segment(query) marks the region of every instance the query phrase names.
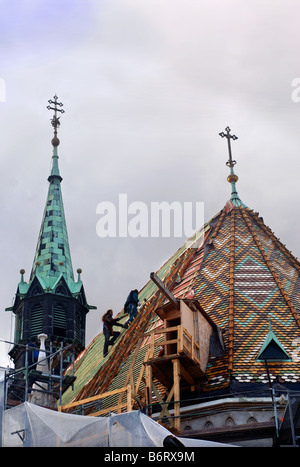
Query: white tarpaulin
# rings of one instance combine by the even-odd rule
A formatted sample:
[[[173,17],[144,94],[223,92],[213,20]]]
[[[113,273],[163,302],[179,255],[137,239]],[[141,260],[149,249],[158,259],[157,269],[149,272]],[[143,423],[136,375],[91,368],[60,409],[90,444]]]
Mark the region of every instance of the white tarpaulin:
[[[26,402],[18,406],[5,411],[3,419],[3,446],[12,447],[22,446],[29,447],[128,447],[164,447],[164,440],[172,434],[165,428],[139,411],[133,411],[128,413],[113,415],[109,417],[93,417],[61,413],[35,405],[31,403]],[[230,446],[219,443],[191,439],[177,438],[184,446],[195,447],[213,447]]]

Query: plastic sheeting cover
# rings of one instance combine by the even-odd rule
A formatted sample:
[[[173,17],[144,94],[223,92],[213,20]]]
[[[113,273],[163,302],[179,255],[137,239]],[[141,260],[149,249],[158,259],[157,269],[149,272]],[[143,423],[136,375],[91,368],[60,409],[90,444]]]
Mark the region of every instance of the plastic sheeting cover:
[[[92,417],[62,413],[51,410],[26,402],[18,406],[5,411],[3,422],[3,446],[12,447],[22,446],[29,447],[103,447],[163,447],[163,442],[166,437],[171,435],[169,431],[142,413],[138,411],[104,417]],[[229,446],[206,441],[178,438],[185,446]]]

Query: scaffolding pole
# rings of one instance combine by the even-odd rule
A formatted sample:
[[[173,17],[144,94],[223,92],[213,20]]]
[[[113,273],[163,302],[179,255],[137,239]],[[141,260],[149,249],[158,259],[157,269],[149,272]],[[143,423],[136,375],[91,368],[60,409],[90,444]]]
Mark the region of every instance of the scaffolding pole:
[[[37,366],[37,361],[29,366],[29,350],[37,350],[37,348],[32,346],[18,343],[17,345],[25,348],[25,366],[17,370],[7,373],[5,370],[4,379],[4,384],[5,394],[4,394],[3,413],[5,411],[7,394],[6,395],[7,382],[9,379],[13,380],[18,374],[23,374],[25,377],[24,402],[28,401],[29,384],[30,376],[30,370],[32,370]],[[39,378],[46,379],[48,380],[48,384],[53,382],[58,382],[59,388],[59,403],[62,404],[63,384],[63,352],[72,347],[72,343],[64,347],[61,341],[60,347],[57,351],[53,352],[46,350],[43,352],[47,355],[38,362],[49,361],[51,362],[56,355],[59,355],[59,375],[49,374],[47,379],[47,374],[37,374],[34,382],[39,381]],[[72,377],[75,378],[74,373],[74,354],[72,351]],[[51,384],[51,391],[36,390],[36,391],[48,393],[54,395],[53,389],[53,385]],[[14,342],[0,339],[0,342],[16,345]],[[1,420],[0,421],[1,428],[2,427]],[[1,394],[0,396],[0,402],[1,400]],[[0,414],[1,417],[4,414]]]

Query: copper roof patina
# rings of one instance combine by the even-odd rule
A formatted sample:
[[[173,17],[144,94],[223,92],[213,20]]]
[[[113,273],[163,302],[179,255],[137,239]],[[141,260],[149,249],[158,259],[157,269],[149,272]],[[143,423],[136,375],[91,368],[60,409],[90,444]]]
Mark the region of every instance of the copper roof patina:
[[[18,285],[16,296],[16,302],[20,297],[24,298],[32,288],[36,286],[41,290],[48,293],[55,293],[61,286],[66,288],[72,296],[76,298],[80,295],[82,302],[87,309],[95,309],[96,307],[87,304],[83,284],[81,280],[81,269],[77,269],[77,281],[74,278],[69,242],[61,186],[62,178],[60,174],[58,160],[59,160],[58,149],[60,142],[57,135],[57,130],[60,125],[59,118],[57,112],[64,113],[62,108],[63,104],[57,101],[57,96],[55,95],[54,100],[49,100],[48,110],[53,110],[54,114],[51,122],[54,129],[54,136],[51,142],[53,147],[51,172],[48,178],[49,185],[39,234],[29,281],[25,283],[24,276],[25,270],[21,269],[21,279]],[[13,308],[6,308],[10,310]]]

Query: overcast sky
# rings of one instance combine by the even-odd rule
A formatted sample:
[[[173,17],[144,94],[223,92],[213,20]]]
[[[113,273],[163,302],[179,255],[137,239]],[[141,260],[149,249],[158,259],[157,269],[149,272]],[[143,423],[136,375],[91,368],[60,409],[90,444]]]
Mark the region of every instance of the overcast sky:
[[[154,201],[204,202],[206,222],[219,211],[230,197],[226,143],[218,135],[228,124],[239,139],[233,143],[233,158],[238,162],[234,169],[239,177],[237,186],[240,197],[246,205],[260,213],[265,222],[296,256],[300,256],[299,235],[300,104],[297,100],[297,89],[291,85],[300,75],[299,51],[300,41],[300,1],[280,0],[0,0],[0,105],[1,215],[0,246],[1,267],[0,298],[1,339],[13,340],[14,317],[4,309],[12,305],[22,267],[26,270],[25,279],[29,279],[48,188],[52,151],[51,113],[46,108],[48,99],[57,94],[66,112],[61,119],[59,157],[63,195],[74,273],[80,267],[88,301],[99,308],[87,315],[87,344],[101,329],[101,315],[108,308],[120,311],[131,288],[141,288],[148,281],[150,272],[155,271],[183,244],[185,238],[99,238],[96,232],[97,220],[96,207],[100,202],[109,201],[118,206],[118,194],[127,194],[128,203],[139,201],[149,206]],[[8,346],[0,343],[0,365],[6,365]]]

